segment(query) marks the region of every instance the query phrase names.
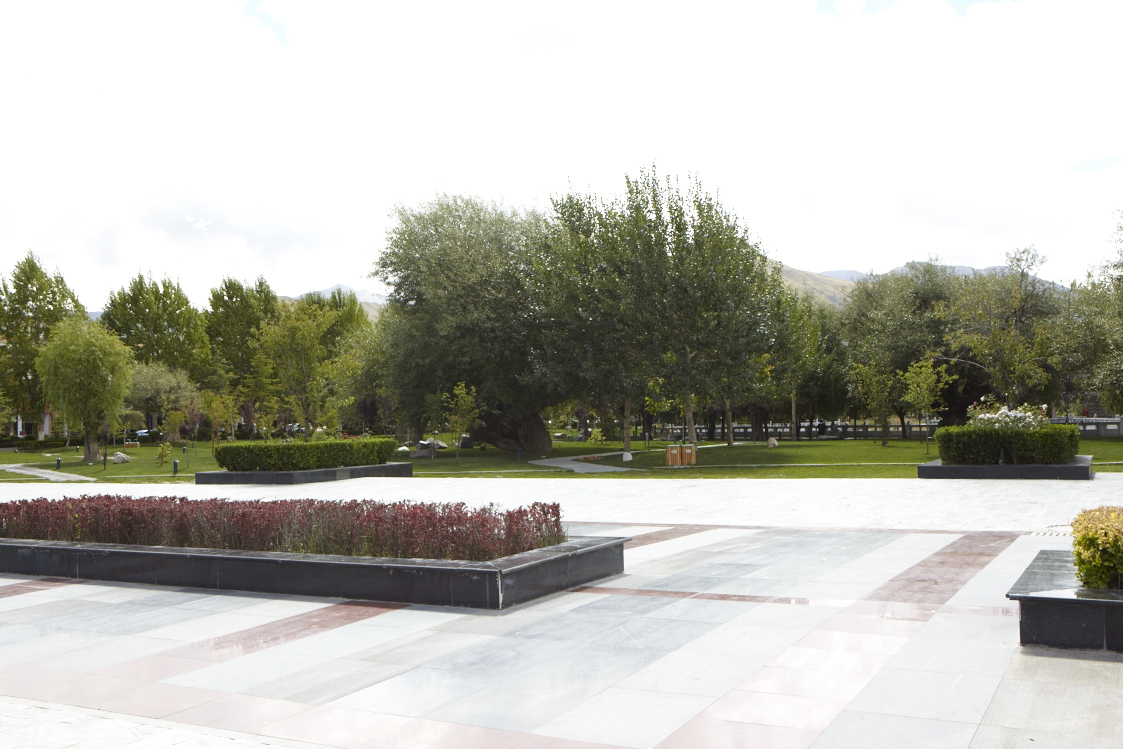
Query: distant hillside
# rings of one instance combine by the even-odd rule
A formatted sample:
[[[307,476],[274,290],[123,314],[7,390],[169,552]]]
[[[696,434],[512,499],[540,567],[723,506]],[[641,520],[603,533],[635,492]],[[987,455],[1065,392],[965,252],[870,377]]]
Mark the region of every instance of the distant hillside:
[[[800,270],[784,265],[781,271],[782,278],[789,287],[798,293],[811,295],[837,307],[844,306],[848,300],[850,291],[854,284],[850,281],[822,274]]]
[[[868,278],[870,274],[852,270],[831,270],[821,272],[820,275],[851,282],[855,282]],[[991,266],[981,269],[976,269],[969,266],[955,265],[957,266],[948,266],[957,276],[969,276],[979,273],[992,273],[1003,270],[1006,266]],[[890,270],[889,273],[899,273],[907,270],[907,266],[900,266]]]

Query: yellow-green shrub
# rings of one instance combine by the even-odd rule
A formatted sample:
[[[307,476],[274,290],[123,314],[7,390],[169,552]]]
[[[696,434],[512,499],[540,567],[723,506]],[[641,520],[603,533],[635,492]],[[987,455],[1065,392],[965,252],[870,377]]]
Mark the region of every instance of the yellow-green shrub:
[[[1097,588],[1123,589],[1123,507],[1113,507],[1105,506],[1081,512],[1072,523],[1074,555],[1078,578],[1086,587]]]

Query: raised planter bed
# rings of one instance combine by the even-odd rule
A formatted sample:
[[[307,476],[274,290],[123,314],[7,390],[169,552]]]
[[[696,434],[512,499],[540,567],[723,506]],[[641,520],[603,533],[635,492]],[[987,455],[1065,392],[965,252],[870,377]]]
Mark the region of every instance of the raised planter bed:
[[[1077,580],[1072,551],[1042,550],[1007,594],[1007,598],[1018,601],[1020,608],[1020,639],[1022,645],[1041,645],[1059,648],[1123,652],[1123,591],[1083,588]]]
[[[938,459],[918,466],[918,478],[925,479],[1042,479],[1065,480],[1090,480],[1095,476],[1091,466],[1092,455],[1077,455],[1073,461],[1062,465],[1029,464],[1025,465],[945,465]]]
[[[623,545],[629,538],[575,537],[564,543],[484,562],[361,557],[47,541],[0,539],[0,572],[32,576],[63,577],[169,586],[313,596],[488,609],[502,609],[623,572]]]
[[[412,463],[403,462],[339,468],[286,471],[217,471],[199,472],[195,474],[195,484],[299,484],[372,477],[411,477],[413,473]]]

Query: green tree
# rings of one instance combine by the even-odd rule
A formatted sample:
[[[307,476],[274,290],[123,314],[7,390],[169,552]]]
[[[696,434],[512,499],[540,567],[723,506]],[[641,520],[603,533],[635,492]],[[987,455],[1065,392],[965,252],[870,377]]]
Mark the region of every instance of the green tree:
[[[127,286],[111,293],[101,317],[102,322],[133,350],[138,361],[145,363],[161,363],[170,367],[186,370],[196,381],[202,376],[210,361],[210,351],[203,315],[193,307],[179,284],[168,279],[157,282],[138,274]]]
[[[298,300],[297,305],[313,307],[335,313],[333,320],[324,332],[323,344],[329,358],[335,359],[343,352],[342,345],[350,336],[360,331],[370,330],[372,326],[370,319],[354,292],[345,292],[339,288],[335,288],[326,296],[319,292],[312,292],[304,295]]]
[[[232,439],[238,415],[237,403],[231,394],[221,394],[205,390],[200,393],[201,410],[211,425],[211,450],[212,456],[219,437],[220,429],[228,429],[228,436]]]
[[[882,431],[882,446],[888,445],[889,421],[894,412],[894,405],[898,398],[896,391],[900,388],[900,379],[897,371],[875,365],[854,362],[851,369],[854,385],[872,420]]]
[[[29,252],[25,258],[17,263],[10,278],[0,277],[0,360],[0,387],[7,395],[14,415],[37,417],[49,403],[44,398],[39,374],[34,364],[42,346],[46,343],[53,327],[72,315],[84,315],[85,310],[58,271],[48,275],[37,256]]]
[[[1051,362],[1053,342],[1049,340],[1050,320],[1058,309],[1055,290],[1032,274],[1045,259],[1031,247],[1008,253],[1006,268],[997,273],[978,273],[963,280],[949,307],[950,329],[947,339],[955,360],[970,364],[985,371],[995,393],[1009,406],[1016,406],[1048,386],[1052,373]]]
[[[205,331],[218,359],[228,367],[233,387],[239,387],[254,372],[254,358],[258,350],[256,334],[264,324],[274,321],[280,313],[279,299],[264,278],[260,276],[252,286],[228,277],[217,287],[210,291],[210,307],[205,314]]]
[[[935,366],[930,358],[912,364],[903,376],[906,387],[905,398],[920,416],[927,420],[941,404],[943,393],[949,384],[956,379],[956,375],[948,375],[947,365]],[[926,455],[929,449],[928,431],[926,427],[925,432]]]
[[[73,316],[55,325],[49,341],[42,346],[34,365],[40,377],[45,398],[60,409],[71,423],[83,430],[85,443],[85,461],[98,460],[97,432],[102,425],[114,430],[128,389],[131,373],[132,353],[119,339],[98,323],[78,316]]]
[[[324,341],[324,335],[339,313],[315,306],[298,304],[284,307],[277,321],[264,325],[259,334],[260,349],[271,361],[282,400],[311,432],[319,422],[324,405],[324,383],[325,367],[329,361]]]
[[[462,382],[457,384],[452,393],[444,395],[444,407],[445,417],[453,432],[453,438],[456,444],[456,459],[459,466],[459,452],[461,435],[466,433],[480,424],[479,417],[479,409],[476,397],[476,391],[474,387],[468,387]]]
[[[656,373],[682,396],[689,439],[697,441],[693,402],[698,395],[713,396],[723,401],[726,421],[731,422],[731,403],[742,391],[741,384],[775,342],[778,327],[771,301],[782,293],[778,269],[770,265],[739,220],[696,182],[682,192],[668,179],[664,185],[653,170],[625,180],[626,195],[608,206],[590,197],[571,196],[555,202],[555,210],[566,233],[556,244],[558,261],[548,271],[564,280],[563,292],[550,294],[562,311],[554,317],[565,321],[559,328],[571,344],[566,355],[579,364],[589,394],[611,402],[624,401],[624,424],[629,424],[631,400],[643,396],[643,387]]]
[[[535,364],[537,352],[541,352],[545,320],[532,262],[548,239],[546,217],[534,212],[521,213],[473,198],[442,196],[417,210],[400,206],[374,273],[393,290],[377,324],[386,349],[394,353],[388,371],[391,392],[406,422],[421,428],[426,394],[450,391],[459,381],[475,387],[482,405],[477,438],[505,450],[545,454],[552,448],[540,411],[565,399],[553,380],[543,377]]]
[[[136,410],[152,415],[154,421],[149,424],[149,428],[154,428],[159,420],[163,419],[168,411],[176,409],[183,409],[198,390],[186,372],[157,362],[148,364],[134,362],[130,388],[126,396],[126,403]]]
[[[903,270],[868,277],[857,282],[851,292],[849,301],[843,313],[843,334],[848,343],[849,361],[862,365],[864,382],[876,375],[885,387],[859,386],[859,392],[887,397],[890,408],[902,424],[902,438],[907,437],[910,404],[906,397],[904,375],[912,364],[922,360],[932,351],[944,351],[948,330],[948,319],[944,311],[956,294],[957,282],[951,270],[934,259],[926,262],[909,262]],[[882,405],[878,404],[871,409],[880,413]]]

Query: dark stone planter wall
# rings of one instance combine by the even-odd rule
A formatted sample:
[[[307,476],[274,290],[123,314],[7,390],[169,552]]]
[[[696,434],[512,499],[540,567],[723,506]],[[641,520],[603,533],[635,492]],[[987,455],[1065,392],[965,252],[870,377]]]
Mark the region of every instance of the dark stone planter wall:
[[[411,477],[413,473],[412,463],[387,463],[375,465],[293,471],[224,471],[200,472],[195,474],[196,484],[299,484],[372,477]]]
[[[1042,550],[1006,596],[1018,601],[1020,608],[1020,636],[1022,645],[1039,645],[1070,649],[1123,651],[1123,591],[1082,588],[1076,577],[1072,551]]]
[[[62,577],[171,586],[315,596],[489,609],[501,609],[623,572],[623,544],[630,539],[584,537],[551,547],[484,562],[397,559],[106,544],[0,539],[0,572],[33,576]]]
[[[939,459],[918,466],[918,478],[925,479],[1042,479],[1065,480],[1089,480],[1095,477],[1091,467],[1092,455],[1078,455],[1071,463],[1060,465],[943,465]]]

